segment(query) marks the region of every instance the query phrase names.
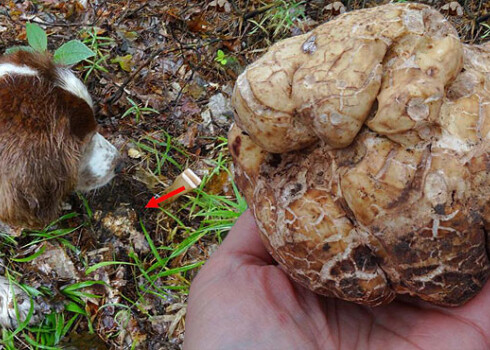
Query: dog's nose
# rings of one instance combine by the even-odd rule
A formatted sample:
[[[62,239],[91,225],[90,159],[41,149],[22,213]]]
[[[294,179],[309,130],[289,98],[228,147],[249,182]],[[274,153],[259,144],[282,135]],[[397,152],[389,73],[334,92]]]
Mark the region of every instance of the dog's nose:
[[[116,165],[114,169],[114,173],[117,174],[118,174],[122,173],[125,167],[125,163],[121,160],[119,160]]]

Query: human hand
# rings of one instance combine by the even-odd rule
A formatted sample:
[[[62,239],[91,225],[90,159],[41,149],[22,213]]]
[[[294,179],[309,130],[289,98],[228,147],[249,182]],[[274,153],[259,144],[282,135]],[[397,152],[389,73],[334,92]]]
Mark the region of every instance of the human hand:
[[[456,308],[442,308],[408,297],[399,298],[388,305],[374,308],[358,305],[332,298],[321,297],[291,281],[283,271],[275,264],[262,243],[252,214],[248,211],[241,216],[220,247],[204,266],[192,283],[189,300],[184,345],[185,350],[251,349],[255,350],[292,349],[375,349],[486,350],[490,349],[490,283],[473,299],[464,306]]]

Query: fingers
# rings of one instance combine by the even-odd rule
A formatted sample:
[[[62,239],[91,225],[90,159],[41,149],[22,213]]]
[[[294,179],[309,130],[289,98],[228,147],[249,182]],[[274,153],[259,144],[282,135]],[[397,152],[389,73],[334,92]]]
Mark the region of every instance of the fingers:
[[[409,306],[417,308],[421,310],[433,311],[438,313],[458,319],[463,324],[465,323],[476,329],[480,329],[482,334],[490,338],[490,314],[487,312],[490,301],[490,283],[486,283],[481,291],[472,299],[464,305],[457,307],[449,307],[439,306],[419,299],[415,297],[410,297],[405,295],[397,296],[397,301]],[[389,308],[396,307],[397,302],[384,306],[385,310],[389,310]],[[387,312],[393,313],[391,310]],[[381,311],[381,308],[376,309]]]
[[[253,215],[250,210],[248,210],[242,214],[228,234],[218,251],[222,254],[232,254],[246,256],[252,256],[259,259],[266,264],[272,264],[273,260],[267,251],[260,237],[258,228],[255,222]]]

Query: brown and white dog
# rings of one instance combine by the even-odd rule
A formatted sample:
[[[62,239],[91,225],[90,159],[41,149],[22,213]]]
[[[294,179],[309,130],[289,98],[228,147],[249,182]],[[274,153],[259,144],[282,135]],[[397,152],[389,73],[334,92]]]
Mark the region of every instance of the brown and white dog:
[[[12,233],[25,228],[34,229],[43,227],[58,217],[62,202],[69,193],[75,190],[88,191],[105,185],[112,179],[120,166],[119,155],[115,147],[97,132],[97,123],[94,116],[91,98],[85,86],[68,68],[55,65],[47,54],[20,51],[0,58],[0,231]],[[14,307],[12,291],[17,295],[17,302],[21,320],[25,319],[30,307],[30,302],[19,288],[11,285],[5,277],[0,276],[0,325],[11,327],[17,324]]]

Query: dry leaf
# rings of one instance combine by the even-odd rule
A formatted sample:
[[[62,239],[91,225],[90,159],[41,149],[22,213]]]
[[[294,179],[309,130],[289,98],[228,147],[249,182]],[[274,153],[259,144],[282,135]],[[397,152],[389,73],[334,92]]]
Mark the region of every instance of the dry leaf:
[[[129,55],[122,56],[118,56],[110,61],[112,62],[110,63],[118,63],[121,68],[122,69],[127,72],[131,72],[133,64],[132,59],[133,58],[132,55],[128,54]]]

